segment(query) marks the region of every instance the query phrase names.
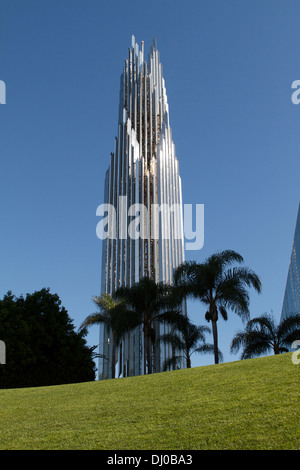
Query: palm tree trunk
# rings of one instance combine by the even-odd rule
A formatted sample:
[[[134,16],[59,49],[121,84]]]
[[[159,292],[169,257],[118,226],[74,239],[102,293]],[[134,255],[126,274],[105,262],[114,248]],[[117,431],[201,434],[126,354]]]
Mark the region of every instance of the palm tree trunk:
[[[152,362],[151,345],[151,341],[149,337],[147,335],[147,352],[148,370],[148,374],[151,374],[152,372]]]
[[[274,341],[273,346],[273,350],[275,355],[279,354],[280,352],[279,343],[276,341]]]
[[[187,356],[187,368],[191,368],[191,360],[190,356]]]
[[[115,341],[112,335],[112,362],[111,366],[112,378],[115,378],[115,373],[116,357],[116,348]]]
[[[212,322],[213,339],[214,345],[214,354],[215,364],[217,364],[219,363],[218,350],[218,340],[217,325],[217,321],[213,320],[211,320]]]
[[[172,344],[172,368],[174,370],[176,370],[176,359],[175,348]]]
[[[152,368],[152,372],[155,373],[156,371],[156,350],[155,346],[152,342],[151,340],[151,352]]]

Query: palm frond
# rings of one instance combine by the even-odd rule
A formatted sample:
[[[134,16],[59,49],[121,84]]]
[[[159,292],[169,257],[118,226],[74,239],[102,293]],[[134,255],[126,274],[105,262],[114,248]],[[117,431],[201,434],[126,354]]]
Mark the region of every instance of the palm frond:
[[[197,352],[197,353],[206,354],[214,354],[214,345],[210,344],[203,344],[195,349],[192,353]],[[218,354],[219,362],[223,362],[223,355],[221,351],[219,350],[218,349]]]
[[[273,348],[272,342],[268,336],[263,332],[259,331],[252,331],[247,334],[247,340],[244,346],[243,353],[242,351],[241,359],[249,359],[258,356],[269,353]]]
[[[296,314],[298,315],[293,315],[288,317],[281,322],[280,323],[278,327],[278,336],[284,345],[289,346],[296,340],[300,338],[300,314]]]
[[[264,314],[249,321],[244,331],[237,333],[233,339],[231,345],[231,352],[236,352],[242,347],[242,352],[241,359],[246,359],[269,353],[271,350],[275,354],[287,351],[287,345],[289,345],[289,340],[296,338],[298,333],[300,333],[298,326],[297,327],[299,319],[295,320],[293,329],[292,324],[285,330],[283,325],[277,326],[273,316],[268,314]]]
[[[247,330],[250,331],[248,332],[253,331],[257,328],[259,328],[261,332],[269,335],[273,340],[276,338],[277,332],[277,328],[274,319],[271,315],[265,314],[264,314],[259,317],[257,317],[249,321],[247,325]]]
[[[224,320],[226,321],[228,320],[228,316],[226,308],[222,305],[219,306],[219,311],[221,314]]]
[[[162,335],[157,339],[161,340],[161,341],[166,344],[170,344],[178,350],[184,350],[185,346],[185,344],[178,334],[174,333],[167,333]]]
[[[223,271],[225,267],[226,267],[233,263],[241,263],[244,261],[242,256],[240,254],[233,250],[226,250],[219,252],[212,255],[204,262],[208,264],[213,264],[220,267]]]
[[[88,316],[86,318],[81,324],[79,328],[81,330],[84,328],[103,323],[109,323],[109,319],[105,314],[98,312],[94,312],[96,313],[91,314]]]
[[[245,344],[246,344],[247,334],[247,332],[243,331],[238,331],[232,340],[230,348],[230,352],[234,354],[234,353],[238,352],[241,347]]]
[[[175,356],[168,358],[164,361],[163,366],[163,371],[166,371],[171,369],[171,366],[174,370],[175,369],[178,362],[182,357],[182,356],[175,355]]]

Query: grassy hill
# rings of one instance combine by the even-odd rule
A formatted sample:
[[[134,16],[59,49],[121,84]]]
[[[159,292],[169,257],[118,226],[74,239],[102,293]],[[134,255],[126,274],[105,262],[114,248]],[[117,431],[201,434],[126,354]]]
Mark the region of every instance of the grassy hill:
[[[299,423],[300,413],[299,403],[300,365],[292,364],[291,353],[281,355],[235,362],[138,377],[49,387],[6,390],[0,390],[0,449],[68,449],[153,450],[235,449],[300,449],[300,438]]]

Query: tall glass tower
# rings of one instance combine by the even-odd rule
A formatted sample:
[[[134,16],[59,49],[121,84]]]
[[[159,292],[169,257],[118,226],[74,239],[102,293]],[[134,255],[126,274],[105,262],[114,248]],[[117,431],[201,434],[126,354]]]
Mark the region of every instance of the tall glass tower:
[[[113,152],[110,157],[110,164],[106,173],[104,202],[114,209],[108,213],[109,234],[103,242],[101,293],[112,293],[121,286],[130,286],[146,276],[158,282],[172,283],[174,269],[184,261],[184,247],[181,180],[169,120],[169,109],[164,78],[156,41],[154,40],[147,61],[144,60],[144,42],[140,48],[132,35],[132,41],[121,77],[120,86],[118,129]],[[118,347],[117,358],[116,376],[129,376],[145,374],[143,329],[138,327],[127,335]],[[99,379],[111,378],[111,360],[113,347],[109,332],[105,327],[100,327],[100,352],[104,357],[99,366]],[[171,354],[170,347],[160,344],[156,350],[156,372],[162,370],[162,364]],[[161,324],[157,326],[159,333],[164,334],[166,326]],[[136,215],[134,230],[132,228],[132,217]]]
[[[300,205],[299,203],[298,213],[291,255],[286,286],[281,317],[281,321],[290,316],[296,314],[300,314]]]

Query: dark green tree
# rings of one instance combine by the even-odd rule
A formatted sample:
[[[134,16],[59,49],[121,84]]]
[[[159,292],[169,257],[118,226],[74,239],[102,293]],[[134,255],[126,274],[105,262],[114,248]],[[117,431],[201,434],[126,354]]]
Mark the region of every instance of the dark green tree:
[[[0,366],[0,388],[41,386],[95,380],[95,365],[92,358],[94,348],[87,346],[85,338],[87,331],[83,330],[77,333],[66,309],[61,304],[58,294],[51,294],[49,289],[43,289],[32,294],[27,294],[25,298],[21,296],[17,298],[9,291],[0,302],[0,337],[6,346],[6,364]]]
[[[232,341],[231,346],[231,352],[236,353],[242,347],[242,352],[241,359],[247,359],[272,352],[275,354],[279,354],[284,352],[288,352],[292,342],[300,338],[300,314],[288,317],[278,324],[275,321],[272,315],[265,314],[261,316],[250,320],[247,324],[244,331],[237,332]]]
[[[198,264],[195,262],[186,262],[179,266],[175,272],[174,278],[175,284],[182,297],[189,296],[199,300],[206,305],[207,309],[205,316],[206,320],[211,322],[213,334],[215,363],[219,363],[218,348],[218,341],[217,322],[220,314],[225,321],[228,317],[228,310],[231,310],[237,314],[244,320],[249,319],[249,296],[247,288],[252,286],[257,292],[261,292],[261,283],[259,277],[253,271],[246,267],[230,267],[234,263],[242,264],[243,260],[241,255],[232,250],[227,250],[211,255],[204,263]]]

